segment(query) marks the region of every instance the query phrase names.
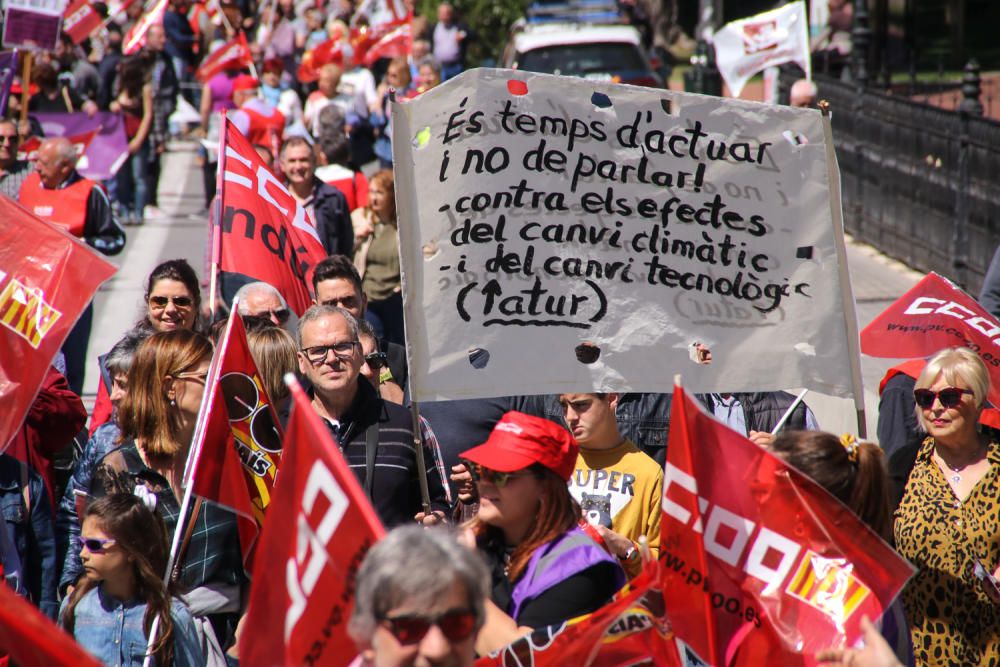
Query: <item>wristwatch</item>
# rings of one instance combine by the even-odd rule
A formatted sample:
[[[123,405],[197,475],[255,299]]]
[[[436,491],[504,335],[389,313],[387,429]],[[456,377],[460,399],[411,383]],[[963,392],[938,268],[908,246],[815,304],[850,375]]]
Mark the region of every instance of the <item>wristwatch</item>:
[[[624,556],[619,555],[618,558],[620,562],[627,563],[632,563],[638,560],[640,556],[639,550],[637,548],[634,542],[630,546]]]

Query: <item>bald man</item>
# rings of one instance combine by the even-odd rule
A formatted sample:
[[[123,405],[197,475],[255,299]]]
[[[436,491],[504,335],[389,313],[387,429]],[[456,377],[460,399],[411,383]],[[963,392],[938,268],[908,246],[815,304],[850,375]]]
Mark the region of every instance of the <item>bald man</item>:
[[[39,148],[35,171],[23,181],[18,202],[36,216],[59,226],[105,255],[116,255],[125,247],[125,233],[114,219],[107,196],[100,185],[80,175],[75,168],[77,157],[76,149],[67,138],[58,137],[45,140]],[[67,366],[66,376],[74,392],[80,394],[82,390],[87,346],[92,320],[92,308],[88,306],[63,345]]]

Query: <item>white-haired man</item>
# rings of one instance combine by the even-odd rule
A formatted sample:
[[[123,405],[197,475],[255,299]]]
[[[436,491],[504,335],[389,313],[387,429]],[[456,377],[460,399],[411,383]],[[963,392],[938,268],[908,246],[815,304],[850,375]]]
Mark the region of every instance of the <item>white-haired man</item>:
[[[237,308],[240,315],[267,318],[276,325],[282,327],[286,325],[290,316],[290,311],[285,300],[277,289],[268,283],[261,281],[256,281],[244,285],[237,291],[236,296],[239,300]]]

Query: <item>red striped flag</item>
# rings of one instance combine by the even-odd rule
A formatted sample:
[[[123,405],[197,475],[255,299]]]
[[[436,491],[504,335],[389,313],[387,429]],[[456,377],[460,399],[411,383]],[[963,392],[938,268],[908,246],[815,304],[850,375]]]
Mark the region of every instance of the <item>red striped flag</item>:
[[[168,0],[156,0],[151,7],[147,6],[138,22],[128,31],[123,40],[122,50],[124,54],[129,55],[136,53],[144,46],[147,32],[150,27],[155,24],[161,24],[168,4]]]

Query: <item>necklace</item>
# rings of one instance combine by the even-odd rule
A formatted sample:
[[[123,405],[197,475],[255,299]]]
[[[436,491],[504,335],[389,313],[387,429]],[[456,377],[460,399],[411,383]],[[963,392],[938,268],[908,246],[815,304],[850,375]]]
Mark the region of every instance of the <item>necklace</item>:
[[[935,455],[940,463],[944,464],[944,466],[952,472],[949,478],[950,482],[957,484],[961,483],[962,479],[961,473],[968,467],[978,462],[978,460],[959,466],[954,466],[949,463],[935,450]]]

